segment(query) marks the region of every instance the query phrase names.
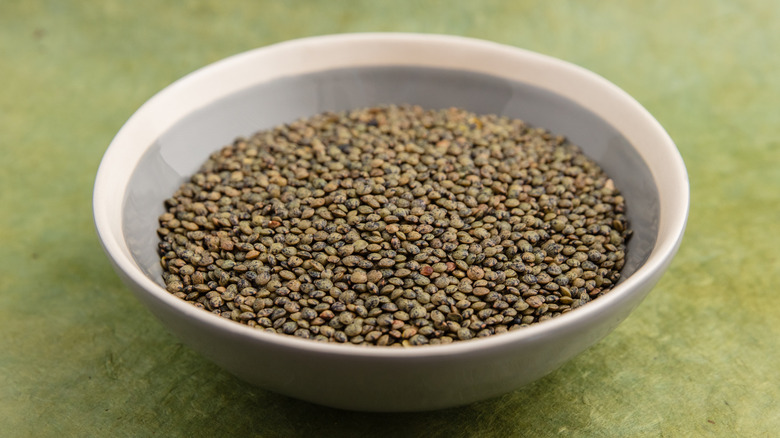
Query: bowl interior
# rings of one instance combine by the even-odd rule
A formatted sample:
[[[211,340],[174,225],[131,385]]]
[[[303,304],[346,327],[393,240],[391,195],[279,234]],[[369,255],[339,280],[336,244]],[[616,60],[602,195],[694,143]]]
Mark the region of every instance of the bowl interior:
[[[157,216],[163,212],[163,203],[200,165],[209,155],[240,136],[247,137],[259,130],[325,111],[337,111],[384,104],[415,104],[427,108],[460,107],[481,114],[491,113],[516,118],[565,136],[579,146],[611,176],[626,199],[628,215],[634,234],[628,244],[627,259],[621,275],[623,280],[635,272],[649,256],[656,242],[659,224],[659,196],[651,173],[647,165],[625,137],[613,126],[586,108],[566,98],[536,86],[480,73],[438,68],[402,66],[384,66],[327,70],[276,79],[237,92],[197,109],[173,125],[150,146],[133,172],[125,195],[122,221],[124,237],[136,263],[149,278],[163,286],[157,248]]]

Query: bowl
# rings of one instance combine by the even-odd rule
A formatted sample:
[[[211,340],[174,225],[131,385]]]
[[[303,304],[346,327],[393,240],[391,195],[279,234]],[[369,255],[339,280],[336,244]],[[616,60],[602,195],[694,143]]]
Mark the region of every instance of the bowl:
[[[689,185],[682,157],[661,125],[633,97],[598,75],[561,60],[506,45],[454,36],[380,33],[323,36],[285,42],[235,55],[191,73],[159,92],[134,113],[109,145],[96,176],[93,201],[95,226],[105,251],[121,279],[164,326],[187,345],[241,379],[271,391],[331,407],[368,411],[421,411],[457,406],[504,394],[548,374],[607,335],[636,308],[666,270],[682,240],[689,206]],[[315,113],[376,105],[406,103],[430,108],[461,107],[477,113],[494,113],[521,119],[566,136],[600,164],[623,193],[634,234],[629,243],[622,279],[611,292],[573,311],[531,326],[503,334],[444,345],[431,345],[408,348],[372,347],[326,343],[259,331],[200,310],[165,291],[157,251],[157,218],[163,211],[163,202],[214,151],[240,137]]]

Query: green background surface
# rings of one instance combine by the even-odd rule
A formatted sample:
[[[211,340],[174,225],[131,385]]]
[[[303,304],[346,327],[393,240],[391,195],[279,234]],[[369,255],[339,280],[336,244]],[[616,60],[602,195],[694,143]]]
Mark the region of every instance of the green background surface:
[[[535,436],[777,436],[780,425],[780,310],[778,299],[780,236],[780,7],[776,1],[454,1],[320,2],[310,1],[90,2],[0,1],[0,416],[1,436]],[[415,414],[370,414],[339,411],[297,401],[245,385],[178,342],[130,294],[111,269],[94,232],[91,215],[91,187],[102,154],[124,121],[148,98],[174,80],[202,66],[238,52],[297,37],[355,31],[402,31],[455,34],[492,40],[556,56],[595,71],[632,94],[665,126],[687,162],[691,183],[692,206],[685,240],[669,271],[643,304],[609,337],[542,380],[504,396],[457,409]]]

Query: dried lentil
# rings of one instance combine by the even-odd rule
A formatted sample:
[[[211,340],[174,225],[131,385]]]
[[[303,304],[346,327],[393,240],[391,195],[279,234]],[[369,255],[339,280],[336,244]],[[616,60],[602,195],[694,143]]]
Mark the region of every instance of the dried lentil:
[[[159,217],[159,251],[166,290],[198,307],[255,328],[315,340],[357,344],[409,346],[446,343],[502,333],[566,313],[607,292],[619,279],[630,231],[625,214],[625,201],[610,178],[575,146],[562,137],[508,118],[493,115],[479,116],[460,109],[427,110],[414,106],[387,106],[340,113],[324,113],[238,139],[210,156],[200,169],[165,202],[166,212]]]

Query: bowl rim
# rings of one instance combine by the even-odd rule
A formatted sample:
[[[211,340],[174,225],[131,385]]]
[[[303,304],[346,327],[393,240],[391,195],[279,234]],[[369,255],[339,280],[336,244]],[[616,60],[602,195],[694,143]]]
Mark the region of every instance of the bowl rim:
[[[643,284],[657,281],[678,249],[686,226],[690,201],[688,176],[681,156],[672,140],[657,120],[629,94],[599,75],[569,62],[520,48],[483,40],[449,35],[398,33],[353,33],[309,37],[286,41],[236,54],[200,68],[165,87],[142,105],[125,123],[108,146],[99,166],[94,185],[93,198],[94,225],[104,250],[119,271],[157,301],[213,329],[278,347],[338,356],[389,358],[416,358],[460,355],[513,345],[587,326],[596,318],[608,318],[612,308],[639,291]],[[292,74],[302,74],[347,66],[418,65],[469,70],[514,80],[522,80],[516,76],[543,78],[532,84],[564,95],[606,119],[605,113],[625,120],[625,127],[651,134],[655,150],[650,155],[646,149],[635,148],[650,169],[659,195],[660,218],[655,244],[646,261],[608,293],[572,312],[520,329],[501,334],[443,345],[428,345],[411,348],[399,348],[320,342],[254,329],[203,311],[174,296],[144,274],[133,258],[125,240],[122,223],[125,189],[141,157],[153,143],[154,139],[183,115],[220,97],[250,86],[244,72],[249,68],[263,65],[271,60],[284,61],[254,75],[251,83],[255,84]],[[521,70],[507,73],[506,64],[517,65]],[[382,50],[381,60],[371,56],[378,48]],[[664,168],[663,176],[656,171],[661,162]],[[465,55],[470,56],[468,65],[460,59]],[[611,122],[621,133],[623,126]],[[503,70],[494,70],[491,66],[503,66]],[[118,186],[123,196],[116,196]],[[596,95],[600,103],[593,105]],[[196,87],[199,93],[190,93]]]

